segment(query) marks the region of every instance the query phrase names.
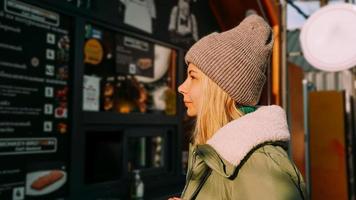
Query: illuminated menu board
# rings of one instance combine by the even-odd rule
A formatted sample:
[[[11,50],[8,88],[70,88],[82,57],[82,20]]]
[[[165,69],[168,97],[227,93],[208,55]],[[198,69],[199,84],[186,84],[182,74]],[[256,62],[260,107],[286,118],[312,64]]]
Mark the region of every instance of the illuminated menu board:
[[[15,200],[28,199],[55,199],[67,196],[70,134],[70,125],[69,121],[71,114],[69,110],[71,89],[69,80],[71,68],[71,32],[72,26],[70,17],[17,0],[2,0],[0,4],[0,142],[0,199],[11,199]]]

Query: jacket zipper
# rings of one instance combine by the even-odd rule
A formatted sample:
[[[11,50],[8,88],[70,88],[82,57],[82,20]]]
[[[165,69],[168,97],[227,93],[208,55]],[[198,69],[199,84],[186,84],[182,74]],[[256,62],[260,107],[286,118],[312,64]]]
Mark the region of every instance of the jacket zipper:
[[[187,183],[183,190],[182,195],[183,196],[185,194],[186,190],[187,189],[190,182],[189,180],[191,179],[193,167],[195,163],[196,159],[196,153],[195,148],[192,153],[192,162],[190,168],[188,172],[186,181]],[[210,167],[209,170],[206,171],[198,186],[194,192],[192,193],[191,198],[191,199],[195,199],[196,197],[196,196],[202,187],[204,183],[205,183],[211,172],[211,171]]]
[[[204,184],[211,173],[211,169],[209,167],[209,170],[207,170],[202,179],[197,188],[192,195],[192,198],[190,199],[195,199],[198,193]]]
[[[187,189],[190,182],[189,180],[191,179],[193,167],[195,163],[196,157],[196,153],[195,148],[192,153],[192,162],[188,171],[187,177],[186,180],[186,184],[183,190],[182,195],[183,196],[185,194],[186,190]]]

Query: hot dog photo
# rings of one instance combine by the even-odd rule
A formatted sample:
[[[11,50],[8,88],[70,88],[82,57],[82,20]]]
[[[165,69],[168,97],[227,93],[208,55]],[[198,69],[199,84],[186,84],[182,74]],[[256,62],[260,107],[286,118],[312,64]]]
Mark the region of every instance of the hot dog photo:
[[[67,179],[67,175],[66,172],[58,169],[54,169],[52,170],[38,171],[27,173],[26,178],[26,195],[31,196],[36,196],[45,195],[53,192],[57,190],[62,187],[65,183]]]

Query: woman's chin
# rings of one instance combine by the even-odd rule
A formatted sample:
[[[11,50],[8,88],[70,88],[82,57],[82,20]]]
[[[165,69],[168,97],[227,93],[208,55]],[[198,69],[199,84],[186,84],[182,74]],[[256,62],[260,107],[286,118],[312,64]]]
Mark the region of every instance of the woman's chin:
[[[196,117],[197,116],[197,112],[194,111],[190,109],[187,109],[187,115],[190,117]]]

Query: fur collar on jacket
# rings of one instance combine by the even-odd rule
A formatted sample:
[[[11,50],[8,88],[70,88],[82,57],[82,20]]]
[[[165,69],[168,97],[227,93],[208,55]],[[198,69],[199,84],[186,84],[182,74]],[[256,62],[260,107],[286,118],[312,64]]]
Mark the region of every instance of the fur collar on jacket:
[[[288,141],[290,138],[285,112],[281,107],[274,105],[270,106],[262,106],[255,111],[246,115],[227,124],[216,132],[211,139],[206,142],[215,149],[220,156],[235,166],[238,166],[243,159],[254,147],[267,142],[284,141]]]

